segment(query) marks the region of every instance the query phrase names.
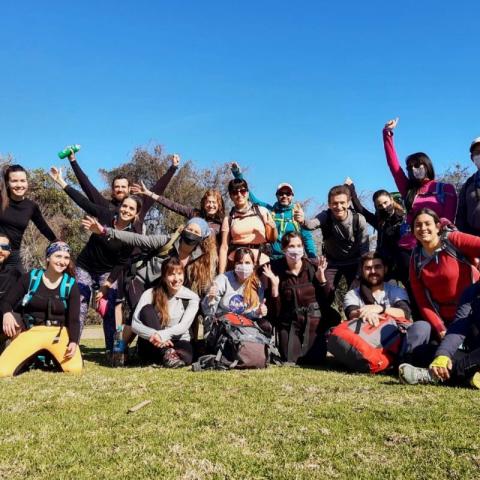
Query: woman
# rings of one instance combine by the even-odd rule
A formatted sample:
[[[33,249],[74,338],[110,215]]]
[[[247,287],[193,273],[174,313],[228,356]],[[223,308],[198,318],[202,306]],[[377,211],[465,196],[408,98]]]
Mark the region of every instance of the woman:
[[[85,227],[108,241],[119,241],[130,248],[137,247],[147,252],[144,258],[131,266],[125,286],[125,292],[126,298],[132,311],[136,308],[138,302],[143,292],[154,285],[161,275],[161,266],[165,259],[172,256],[178,258],[185,270],[185,285],[200,296],[205,294],[215,275],[217,264],[217,253],[215,239],[210,235],[211,231],[206,221],[198,217],[194,217],[188,221],[185,227],[171,236],[163,235],[141,235],[133,232],[121,231],[103,226],[93,218],[88,218],[82,222]],[[128,318],[123,338],[129,344],[134,338],[128,325]],[[201,336],[197,331],[196,337]],[[194,327],[199,328],[199,324]]]
[[[157,286],[147,290],[142,295],[133,315],[132,330],[139,336],[138,345],[138,354],[143,361],[158,363],[165,367],[172,368],[178,368],[192,363],[193,352],[191,347],[189,329],[196,315],[199,305],[199,297],[193,292],[184,286],[184,267],[181,260],[175,256],[164,261],[161,268],[161,276]]]
[[[78,345],[80,337],[80,324],[79,320],[80,300],[79,289],[74,276],[74,267],[70,258],[70,248],[65,242],[54,242],[46,249],[46,270],[34,270],[22,276],[21,280],[13,285],[1,302],[0,309],[3,315],[2,329],[4,334],[11,342],[0,357],[0,377],[16,375],[35,360],[37,353],[47,351],[62,371],[77,373],[82,370],[82,359]]]
[[[454,223],[457,205],[457,195],[453,185],[435,181],[435,172],[430,158],[424,153],[420,152],[409,155],[406,160],[407,176],[400,166],[393,142],[393,132],[398,122],[398,119],[388,121],[383,130],[383,139],[387,162],[398,189],[404,200],[407,212],[406,221],[402,228],[399,246],[408,251],[415,247],[416,241],[409,227],[416,212],[422,208],[428,208],[432,210],[441,218],[445,218]]]
[[[255,258],[251,249],[240,247],[234,253],[233,270],[217,276],[202,302],[202,309],[205,315],[209,317],[218,316],[232,312],[246,317],[259,322],[259,326],[267,333],[271,332],[271,326],[265,321],[259,321],[267,315],[267,309],[264,298],[264,290],[261,282],[255,270]]]
[[[324,274],[327,267],[326,259],[322,257],[317,267],[312,260],[306,258],[304,244],[301,234],[297,232],[289,232],[282,239],[282,247],[285,257],[274,262],[269,266],[264,267],[264,274],[271,282],[272,317],[276,328],[280,354],[284,361],[314,364],[319,364],[326,356],[326,341],[324,333],[331,326],[338,323],[340,319],[337,314],[327,306],[333,301],[334,291],[329,288]],[[322,310],[324,320],[320,323]]]
[[[78,256],[77,261],[76,275],[81,294],[80,323],[82,331],[86,319],[89,303],[94,285],[113,285],[116,273],[120,273],[123,267],[130,258],[133,248],[117,240],[110,240],[98,235],[91,235],[87,243]],[[121,203],[118,213],[114,210],[100,206],[92,202],[79,192],[66,184],[59,170],[53,167],[49,172],[52,178],[75,202],[81,208],[90,215],[97,217],[101,223],[120,231],[134,231],[141,220],[137,217],[142,210],[142,203],[140,199],[132,196],[124,198]],[[116,300],[116,289],[111,287],[108,296],[108,307],[103,318],[103,325],[107,350],[112,352],[115,329],[115,318],[114,307]]]
[[[406,285],[408,281],[408,276],[409,252],[406,252],[406,257],[403,259],[399,253],[398,243],[401,235],[400,233],[401,227],[405,220],[405,212],[402,206],[394,200],[393,195],[384,189],[378,190],[374,193],[372,198],[375,209],[375,213],[371,212],[363,206],[357,195],[354,184],[350,178],[346,178],[345,183],[349,187],[351,194],[351,198],[354,209],[365,217],[366,221],[377,231],[377,243],[376,250],[380,253],[387,263],[388,267],[389,277],[400,281]]]
[[[0,202],[1,202],[0,215],[0,233],[6,234],[11,240],[11,245],[12,251],[7,263],[8,265],[16,268],[23,273],[23,269],[21,264],[20,249],[24,233],[30,221],[33,221],[40,232],[51,242],[55,240],[56,236],[50,228],[44,219],[38,205],[33,201],[25,197],[29,188],[26,169],[19,165],[9,165],[4,172],[4,184],[1,191]]]
[[[234,204],[230,214],[223,219],[221,230],[222,238],[219,255],[219,273],[224,273],[227,268],[227,260],[233,261],[234,251],[239,247],[246,247],[251,249],[254,255],[256,265],[262,265],[269,262],[269,257],[264,253],[267,243],[276,241],[276,226],[267,209],[263,207],[252,204],[249,200],[249,194],[248,185],[246,181],[242,179],[232,179],[228,185],[228,189],[230,197]]]
[[[474,266],[475,260],[480,254],[480,238],[457,231],[442,230],[442,226],[438,216],[432,209],[424,208],[416,212],[412,221],[412,229],[418,243],[412,253],[410,264],[410,284],[423,319],[429,322],[437,339],[444,337],[448,326],[454,318],[457,304],[465,289],[480,278],[480,273]]]
[[[217,236],[217,240],[220,244],[220,229],[224,216],[225,207],[221,193],[217,190],[210,189],[205,192],[200,201],[200,208],[196,208],[189,206],[182,205],[161,195],[158,195],[146,188],[143,182],[140,184],[134,184],[132,188],[132,192],[146,196],[157,202],[176,213],[190,219],[194,217],[201,217],[207,221],[211,230]]]

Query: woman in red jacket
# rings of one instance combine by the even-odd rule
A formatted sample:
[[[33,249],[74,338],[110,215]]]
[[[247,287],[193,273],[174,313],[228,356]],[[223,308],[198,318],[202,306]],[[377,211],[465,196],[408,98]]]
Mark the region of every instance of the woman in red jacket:
[[[413,250],[410,262],[410,283],[422,317],[431,324],[433,332],[437,338],[444,338],[447,326],[453,321],[459,299],[465,289],[480,278],[480,272],[473,266],[480,255],[480,238],[457,231],[450,231],[443,229],[439,217],[432,209],[422,208],[414,216],[412,222],[412,229],[418,244]]]

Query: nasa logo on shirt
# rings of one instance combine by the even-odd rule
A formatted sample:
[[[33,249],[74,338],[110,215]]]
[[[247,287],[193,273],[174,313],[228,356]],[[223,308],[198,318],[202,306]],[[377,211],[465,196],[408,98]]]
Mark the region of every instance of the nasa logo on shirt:
[[[234,313],[239,314],[243,314],[245,310],[244,298],[242,295],[236,294],[231,297],[229,301],[229,310]]]

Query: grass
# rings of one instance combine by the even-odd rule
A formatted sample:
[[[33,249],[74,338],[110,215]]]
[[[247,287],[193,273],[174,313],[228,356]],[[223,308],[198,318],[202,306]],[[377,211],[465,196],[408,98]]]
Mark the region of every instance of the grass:
[[[188,369],[172,371],[147,367],[112,369],[102,363],[99,341],[91,340],[85,346],[85,371],[80,377],[36,371],[1,381],[0,398],[0,479],[130,479],[165,478],[197,479],[370,478],[480,478],[480,393],[474,390],[431,386],[410,387],[401,385],[392,377],[348,374],[344,372],[273,366],[265,371],[192,372]],[[151,404],[135,413],[127,414],[128,408],[146,399],[152,400]]]

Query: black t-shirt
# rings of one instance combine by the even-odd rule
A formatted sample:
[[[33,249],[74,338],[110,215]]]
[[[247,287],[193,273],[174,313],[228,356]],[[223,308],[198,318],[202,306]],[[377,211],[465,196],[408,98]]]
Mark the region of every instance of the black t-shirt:
[[[4,212],[0,211],[0,233],[6,234],[11,239],[11,246],[13,250],[19,250],[20,248],[23,236],[30,220],[32,220],[40,232],[51,242],[57,238],[48,225],[43,217],[37,204],[29,199],[25,199],[18,201],[10,199],[9,205]]]
[[[48,320],[59,322],[65,325],[69,334],[70,341],[78,343],[80,338],[80,324],[79,320],[80,308],[80,294],[78,286],[76,282],[74,284],[67,299],[67,310],[60,296],[60,284],[54,289],[47,288],[42,279],[37,290],[33,295],[31,299],[25,307],[21,307],[21,302],[24,296],[28,291],[30,283],[30,272],[22,276],[9,290],[0,304],[0,308],[3,313],[16,311],[16,312],[30,315],[37,320],[44,321]]]

